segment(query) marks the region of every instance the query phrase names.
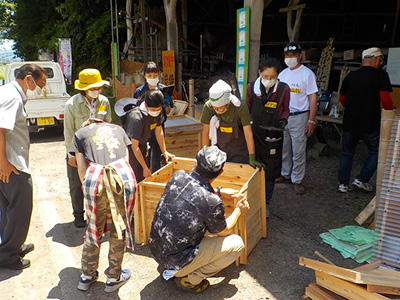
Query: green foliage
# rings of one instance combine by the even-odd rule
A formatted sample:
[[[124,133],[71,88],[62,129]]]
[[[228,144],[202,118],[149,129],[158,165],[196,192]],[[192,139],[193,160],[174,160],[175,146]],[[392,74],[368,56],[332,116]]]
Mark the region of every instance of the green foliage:
[[[2,26],[8,30],[2,30],[4,38],[14,39],[16,54],[26,60],[36,60],[41,48],[57,54],[59,38],[71,38],[73,68],[74,79],[82,69],[90,67],[99,69],[104,77],[108,76],[111,72],[111,60],[110,49],[111,39],[110,2],[105,0],[31,0],[0,0],[0,31]],[[119,6],[124,7],[125,1],[119,0]]]

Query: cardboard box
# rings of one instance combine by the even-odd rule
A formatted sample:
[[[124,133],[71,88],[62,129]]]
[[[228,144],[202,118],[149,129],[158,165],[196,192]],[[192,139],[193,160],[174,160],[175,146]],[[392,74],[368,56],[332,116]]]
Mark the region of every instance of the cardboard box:
[[[195,156],[201,148],[202,144],[202,133],[203,125],[195,119],[187,115],[178,115],[174,116],[168,116],[167,120],[165,123],[165,140],[167,151],[176,156],[181,157],[195,158]]]
[[[245,249],[239,260],[241,264],[246,264],[248,256],[260,239],[266,237],[266,219],[264,171],[253,168],[246,164],[226,163],[224,167],[224,172],[217,178],[213,181],[212,186],[215,188],[219,186],[241,190],[246,196],[250,206],[250,209],[247,215],[241,216],[235,228],[235,232],[242,237],[245,245]],[[153,218],[158,202],[171,175],[178,170],[190,171],[193,167],[195,163],[195,159],[181,158],[176,157],[168,164],[150,177],[145,179],[138,184],[134,218],[135,234],[135,242],[139,244],[147,244]],[[231,214],[236,204],[234,201],[224,201],[226,218]]]

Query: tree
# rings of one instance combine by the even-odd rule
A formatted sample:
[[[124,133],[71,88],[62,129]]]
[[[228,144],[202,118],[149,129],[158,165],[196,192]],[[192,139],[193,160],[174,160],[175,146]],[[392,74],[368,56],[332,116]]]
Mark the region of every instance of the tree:
[[[102,0],[49,0],[45,1],[39,0],[0,0],[0,24],[3,34],[3,38],[8,38],[14,40],[16,54],[26,60],[36,60],[41,49],[53,52],[58,51],[58,38],[71,38],[73,65],[73,72],[75,77],[80,70],[87,67],[97,68],[103,73],[109,75],[111,68],[110,46],[111,40],[110,17],[110,2]],[[7,7],[13,12],[5,17],[3,13]],[[123,0],[118,1],[124,4]]]

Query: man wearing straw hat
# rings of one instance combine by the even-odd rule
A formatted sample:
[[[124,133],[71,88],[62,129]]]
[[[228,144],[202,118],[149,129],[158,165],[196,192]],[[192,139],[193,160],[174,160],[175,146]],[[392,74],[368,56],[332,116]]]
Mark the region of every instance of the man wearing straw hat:
[[[72,139],[75,133],[80,127],[83,122],[90,118],[96,118],[107,122],[111,122],[111,108],[107,97],[100,94],[104,86],[108,86],[110,82],[102,80],[100,72],[96,69],[84,69],[79,74],[79,79],[75,81],[75,88],[80,92],[70,98],[66,103],[64,117],[64,136],[67,155],[67,172],[69,183],[70,194],[73,210],[73,214],[75,218],[74,223],[76,228],[84,227],[86,223],[84,216],[83,194],[81,188],[81,183],[78,176],[76,158],[69,153]]]
[[[209,286],[209,282],[206,278],[212,276],[228,266],[238,258],[244,249],[244,245],[240,236],[231,233],[241,214],[247,214],[249,207],[247,200],[235,190],[217,188],[217,195],[210,184],[222,171],[227,155],[215,146],[202,148],[196,155],[196,164],[193,170],[188,173],[182,170],[176,172],[172,175],[158,204],[152,224],[149,239],[150,249],[156,260],[164,270],[163,277],[167,280],[175,276],[175,282],[179,288],[197,293],[202,292]],[[231,215],[225,219],[225,207],[220,197],[227,200],[235,197],[239,200]],[[207,232],[215,236],[206,236]]]

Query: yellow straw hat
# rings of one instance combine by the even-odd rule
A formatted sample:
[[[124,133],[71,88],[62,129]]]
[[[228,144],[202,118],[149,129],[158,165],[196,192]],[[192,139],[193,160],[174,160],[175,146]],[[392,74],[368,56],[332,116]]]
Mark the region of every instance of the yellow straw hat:
[[[100,72],[96,69],[83,69],[79,74],[79,79],[75,80],[75,84],[74,85],[76,90],[88,90],[92,88],[101,87],[105,85],[109,86],[111,84],[107,81],[103,80],[102,79]]]

